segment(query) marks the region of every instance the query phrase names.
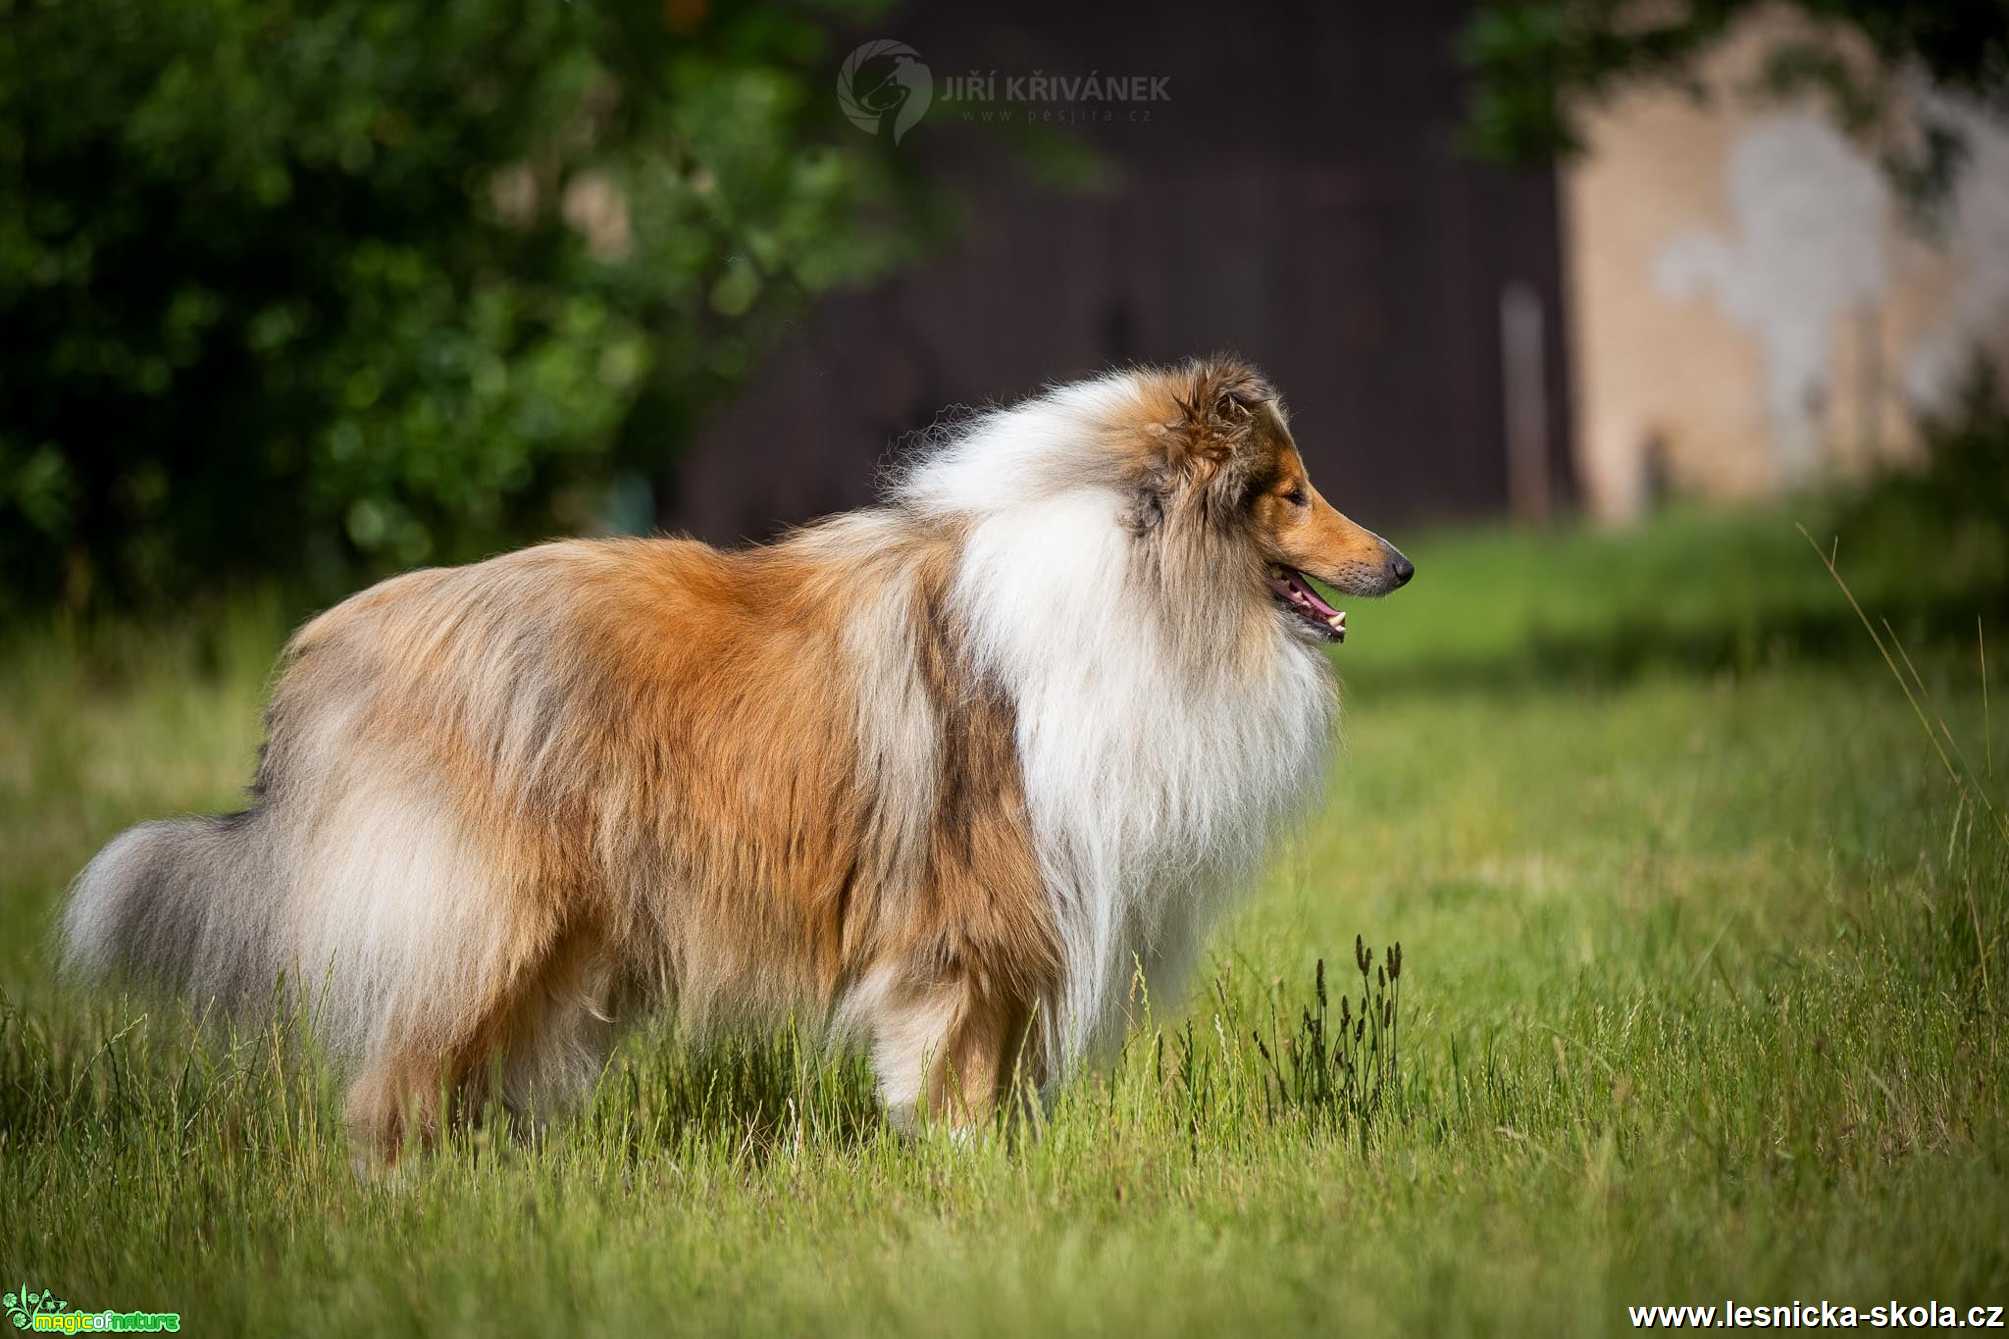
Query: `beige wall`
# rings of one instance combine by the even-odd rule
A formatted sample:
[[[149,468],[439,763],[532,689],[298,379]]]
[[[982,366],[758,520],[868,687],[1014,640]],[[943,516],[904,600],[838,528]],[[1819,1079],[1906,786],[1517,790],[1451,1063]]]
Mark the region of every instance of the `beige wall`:
[[[1816,106],[1782,105],[1749,92],[1764,51],[1792,23],[1774,14],[1744,27],[1704,68],[1713,97],[1699,104],[1681,91],[1634,91],[1593,116],[1589,154],[1565,175],[1565,243],[1579,462],[1588,506],[1599,517],[1625,520],[1646,506],[1656,471],[1680,491],[1727,498],[1755,496],[1859,469],[1869,460],[1914,452],[1913,412],[1947,404],[1978,343],[2009,353],[2009,133],[1963,112],[1973,154],[1940,238],[1928,241],[1908,221],[1869,151],[1843,137]]]

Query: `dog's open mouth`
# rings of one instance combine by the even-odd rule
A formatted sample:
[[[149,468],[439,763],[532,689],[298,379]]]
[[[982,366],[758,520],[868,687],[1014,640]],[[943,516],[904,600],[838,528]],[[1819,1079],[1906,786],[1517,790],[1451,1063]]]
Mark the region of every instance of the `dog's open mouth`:
[[[1303,621],[1306,626],[1328,641],[1343,642],[1346,634],[1346,616],[1344,611],[1333,608],[1319,596],[1300,571],[1278,564],[1270,564],[1267,579],[1278,604]]]

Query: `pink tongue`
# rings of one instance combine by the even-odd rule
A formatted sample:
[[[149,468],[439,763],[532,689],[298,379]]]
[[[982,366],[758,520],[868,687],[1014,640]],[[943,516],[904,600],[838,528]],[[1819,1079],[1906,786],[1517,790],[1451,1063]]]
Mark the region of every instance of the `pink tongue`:
[[[1329,619],[1337,614],[1337,610],[1323,601],[1315,591],[1297,573],[1292,572],[1288,579],[1293,592],[1305,601],[1323,618]]]

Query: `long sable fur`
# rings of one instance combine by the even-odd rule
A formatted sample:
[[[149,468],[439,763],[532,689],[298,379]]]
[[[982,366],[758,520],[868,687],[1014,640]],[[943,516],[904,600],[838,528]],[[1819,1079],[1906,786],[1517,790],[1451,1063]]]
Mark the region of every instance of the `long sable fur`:
[[[438,1126],[441,1080],[471,1090],[498,1064],[507,1101],[540,1108],[592,1081],[622,1020],[659,1001],[696,1026],[806,1015],[869,1047],[890,1109],[981,1115],[1016,1070],[1048,1086],[1121,1033],[1132,975],[1176,985],[1213,908],[1322,776],[1337,702],[1323,657],[1281,629],[1246,524],[1247,499],[1288,442],[1273,392],[1242,364],[1215,360],[1082,382],[962,425],[900,476],[884,503],[739,552],[668,539],[565,542],[381,582],[309,622],[286,647],[249,808],[232,816],[148,822],[113,839],[78,877],[64,923],[73,962],[132,971],[236,1008],[258,1004],[283,977],[314,1002],[322,1034],[356,1065],[348,1112],[357,1135],[385,1156]]]

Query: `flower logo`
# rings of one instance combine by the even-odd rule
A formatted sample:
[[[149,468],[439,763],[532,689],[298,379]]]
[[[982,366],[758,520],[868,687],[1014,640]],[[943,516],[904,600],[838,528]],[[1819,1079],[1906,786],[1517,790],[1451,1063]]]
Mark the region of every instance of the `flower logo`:
[[[30,1291],[24,1283],[18,1290],[7,1292],[0,1302],[8,1318],[17,1329],[24,1330],[30,1328],[34,1316],[41,1313],[58,1313],[67,1309],[68,1301],[56,1297],[52,1290]]]

